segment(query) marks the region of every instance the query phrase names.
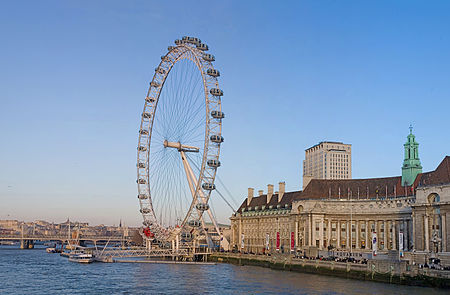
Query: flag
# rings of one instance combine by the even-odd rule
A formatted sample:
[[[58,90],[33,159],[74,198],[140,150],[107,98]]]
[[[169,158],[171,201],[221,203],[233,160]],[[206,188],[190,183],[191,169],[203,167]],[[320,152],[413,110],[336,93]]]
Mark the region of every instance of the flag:
[[[277,232],[276,237],[276,250],[279,251],[280,249],[280,232]]]
[[[372,234],[372,250],[373,256],[376,256],[377,254],[377,234],[378,233],[374,232]]]
[[[404,256],[403,254],[404,246],[403,236],[403,232],[399,232],[399,254],[400,258]]]

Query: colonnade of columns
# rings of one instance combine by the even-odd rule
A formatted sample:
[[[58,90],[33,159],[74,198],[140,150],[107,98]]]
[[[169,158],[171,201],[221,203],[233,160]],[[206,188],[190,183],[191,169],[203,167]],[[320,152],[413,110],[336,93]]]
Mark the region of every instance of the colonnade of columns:
[[[428,252],[446,252],[450,250],[447,244],[447,225],[446,214],[441,214],[425,213],[427,214],[419,215],[420,221],[423,225],[423,231],[417,232],[416,230],[415,234],[423,234],[422,239],[417,239],[422,241],[422,243],[418,243],[417,250],[422,250]]]
[[[330,245],[338,249],[372,249],[372,233],[377,232],[377,246],[378,250],[399,250],[399,233],[403,232],[403,250],[409,250],[412,245],[412,223],[410,219],[397,219],[385,218],[375,219],[365,218],[363,219],[358,216],[351,220],[341,217],[309,216],[307,224],[303,229],[303,237],[307,237],[304,245],[296,244],[299,246],[316,246],[320,249],[326,249]]]

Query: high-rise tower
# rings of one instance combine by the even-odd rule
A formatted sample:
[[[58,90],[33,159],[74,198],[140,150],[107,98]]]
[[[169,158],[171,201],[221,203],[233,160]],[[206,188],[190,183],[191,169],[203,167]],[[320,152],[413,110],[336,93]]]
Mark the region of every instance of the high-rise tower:
[[[419,144],[415,140],[415,136],[412,132],[412,126],[410,126],[410,133],[407,137],[407,141],[404,145],[404,149],[405,153],[404,160],[402,168],[402,186],[409,186],[413,184],[418,174],[422,172],[422,168],[419,157],[418,152],[418,148]]]
[[[305,150],[305,159],[303,162],[303,189],[307,186],[312,179],[352,179],[351,160],[351,144],[346,144],[339,142],[324,141]]]

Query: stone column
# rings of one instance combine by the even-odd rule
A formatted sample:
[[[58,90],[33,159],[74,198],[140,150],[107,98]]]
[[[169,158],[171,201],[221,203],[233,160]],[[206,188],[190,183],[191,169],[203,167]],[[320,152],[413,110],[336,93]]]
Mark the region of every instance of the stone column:
[[[327,246],[330,246],[331,244],[331,239],[332,225],[331,218],[328,219],[327,234]]]
[[[392,220],[392,250],[396,250],[397,249],[396,242],[396,221],[394,220]]]
[[[360,248],[360,222],[361,221],[357,220],[355,222],[355,229],[356,243],[355,248],[358,249]]]
[[[373,221],[376,223],[374,225],[375,231],[377,234],[377,244],[378,252],[380,249],[380,240],[381,236],[380,225],[380,221],[378,220]]]
[[[307,237],[306,233],[307,235],[306,226],[307,226],[306,217],[303,221],[303,237],[302,246],[304,247],[307,245],[306,240],[307,242]]]
[[[388,250],[388,224],[387,220],[384,220],[383,223],[383,228],[384,226],[383,231],[384,229],[383,234],[383,241],[384,245],[383,250]]]
[[[336,248],[340,249],[341,247],[341,222],[339,219],[337,222],[337,244]]]
[[[313,217],[312,219],[311,226],[312,231],[311,238],[311,246],[316,246],[316,221]]]
[[[347,219],[346,224],[346,249],[351,249],[350,233],[351,227],[349,225],[350,222]]]
[[[447,252],[447,240],[446,223],[446,213],[445,213],[441,215],[442,229],[442,252]]]
[[[323,248],[324,242],[323,244],[324,238],[324,233],[323,229],[324,223],[324,218],[322,217],[319,224],[319,249],[323,249]]]
[[[409,223],[408,230],[408,245],[411,250],[414,246],[414,223],[412,218],[408,220],[408,225]]]
[[[365,222],[365,248],[367,249],[371,249],[371,242],[369,242],[369,238],[368,240],[369,234],[369,222],[367,219]]]
[[[424,216],[425,238],[424,242],[425,250],[425,251],[429,252],[429,233],[428,218],[428,214],[425,214]]]
[[[242,239],[242,219],[243,218],[239,217],[239,226],[238,231],[239,235],[237,241],[238,239],[238,243],[237,248],[238,248],[240,252],[241,251]]]
[[[406,219],[404,219],[403,222],[403,242],[403,251],[407,251],[408,249],[408,224]]]
[[[310,214],[309,221],[309,246],[312,246],[313,244],[313,228],[314,226],[313,221],[312,214]]]

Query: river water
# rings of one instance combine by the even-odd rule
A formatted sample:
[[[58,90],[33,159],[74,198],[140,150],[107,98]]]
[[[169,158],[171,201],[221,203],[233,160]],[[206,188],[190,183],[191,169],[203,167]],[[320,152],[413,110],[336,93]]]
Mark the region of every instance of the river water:
[[[44,249],[22,250],[12,246],[0,246],[0,294],[135,294],[372,294],[448,294],[448,291],[430,288],[402,286],[354,280],[307,274],[273,270],[261,267],[243,266],[238,266],[226,264],[208,265],[187,265],[132,263],[96,263],[85,265],[71,262],[57,254],[46,253]]]

